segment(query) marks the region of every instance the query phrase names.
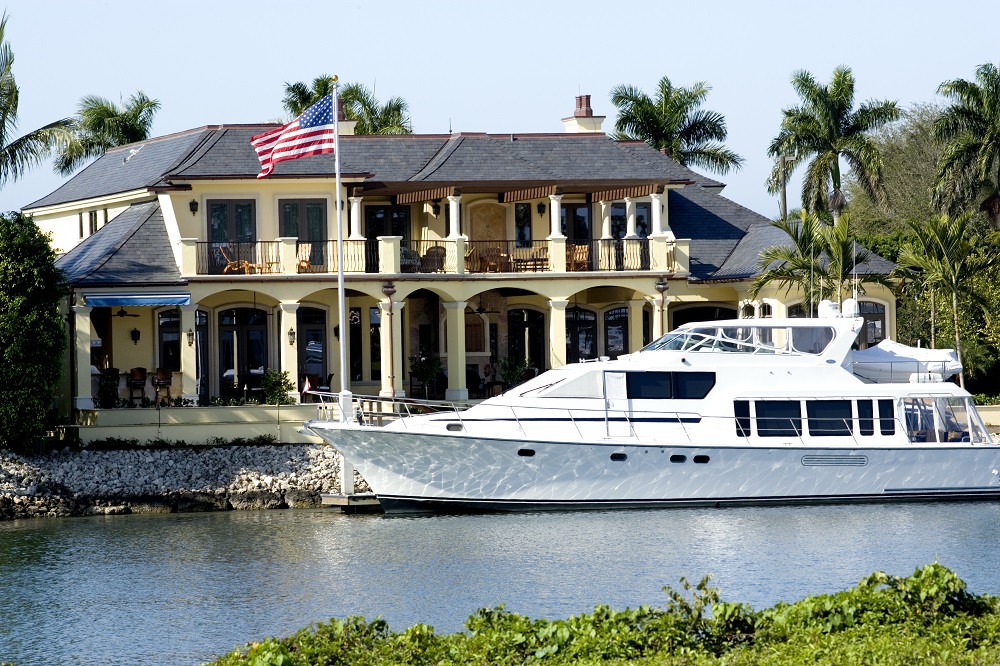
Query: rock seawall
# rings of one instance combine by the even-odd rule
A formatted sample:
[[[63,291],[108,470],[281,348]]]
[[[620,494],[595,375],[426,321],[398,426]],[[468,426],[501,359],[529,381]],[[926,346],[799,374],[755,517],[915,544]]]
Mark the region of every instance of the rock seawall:
[[[335,492],[339,485],[340,466],[337,452],[327,445],[276,445],[272,446],[233,446],[138,450],[101,451],[65,449],[38,456],[22,456],[0,451],[0,520],[32,517],[138,513],[158,513],[241,509],[300,508],[321,506],[321,493]]]

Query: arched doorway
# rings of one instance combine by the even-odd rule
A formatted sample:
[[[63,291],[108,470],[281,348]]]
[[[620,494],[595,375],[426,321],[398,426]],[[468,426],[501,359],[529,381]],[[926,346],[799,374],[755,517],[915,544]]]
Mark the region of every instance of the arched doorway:
[[[508,311],[507,319],[508,341],[507,355],[513,358],[524,358],[528,360],[529,366],[542,370],[546,364],[545,350],[547,337],[545,327],[545,317],[543,313],[535,310],[525,309],[513,309]]]
[[[220,394],[224,397],[256,397],[260,392],[263,375],[268,366],[268,319],[266,310],[245,307],[224,309],[218,313],[218,365]]]
[[[566,309],[566,357],[567,363],[574,363],[586,359],[597,359],[597,315],[592,311],[575,306]]]
[[[628,307],[618,307],[604,312],[604,355],[614,360],[628,351]]]
[[[694,322],[733,319],[737,318],[737,308],[733,306],[721,305],[707,305],[701,306],[686,307],[682,309],[672,310],[671,317],[673,329],[687,323]]]

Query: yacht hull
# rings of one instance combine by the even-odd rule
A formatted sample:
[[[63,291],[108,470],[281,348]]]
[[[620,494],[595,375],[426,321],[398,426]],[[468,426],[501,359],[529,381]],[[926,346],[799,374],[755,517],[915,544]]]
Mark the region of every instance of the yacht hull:
[[[456,512],[599,509],[715,505],[744,505],[1000,498],[1000,447],[937,444],[876,447],[758,446],[673,444],[669,443],[530,441],[507,438],[471,437],[365,427],[329,422],[312,422],[306,427],[342,452],[368,482],[386,512]]]

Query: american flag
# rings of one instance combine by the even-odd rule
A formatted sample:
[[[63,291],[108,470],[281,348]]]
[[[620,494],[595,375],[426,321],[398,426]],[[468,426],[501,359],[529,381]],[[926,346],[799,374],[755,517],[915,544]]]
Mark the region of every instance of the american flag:
[[[281,127],[252,137],[251,144],[255,149],[263,170],[256,178],[264,178],[272,172],[276,164],[282,161],[308,156],[334,152],[335,148],[335,125],[336,121],[333,111],[333,94],[325,96],[304,111],[300,117]]]

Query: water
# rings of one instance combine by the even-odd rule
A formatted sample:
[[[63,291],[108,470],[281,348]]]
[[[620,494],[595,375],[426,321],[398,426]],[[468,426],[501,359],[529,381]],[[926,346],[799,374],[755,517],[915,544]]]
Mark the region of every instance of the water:
[[[422,517],[346,516],[333,510],[244,512],[35,520],[0,523],[0,661],[14,660],[18,666],[61,664],[197,664],[253,640],[288,634],[311,623],[348,615],[383,616],[396,631],[422,621],[442,632],[457,631],[476,608],[504,603],[508,609],[535,617],[566,617],[605,602],[614,607],[663,604],[662,586],[712,573],[726,600],[748,602],[757,608],[848,587],[876,569],[903,576],[937,558],[965,579],[974,593],[1000,594],[1000,504],[963,503],[704,509]]]

